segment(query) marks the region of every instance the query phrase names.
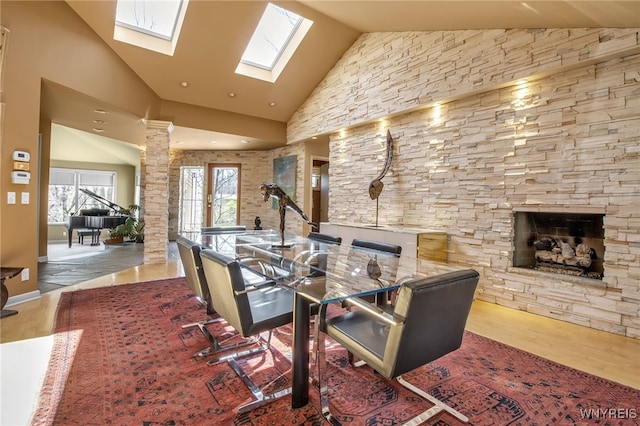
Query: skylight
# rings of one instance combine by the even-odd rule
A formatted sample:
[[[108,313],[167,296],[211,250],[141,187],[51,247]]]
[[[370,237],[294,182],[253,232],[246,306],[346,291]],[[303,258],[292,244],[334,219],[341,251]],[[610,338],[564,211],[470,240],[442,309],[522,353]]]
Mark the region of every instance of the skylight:
[[[188,3],[188,0],[118,0],[117,4],[114,34],[114,39],[144,48],[169,55],[173,55]]]
[[[258,24],[237,68],[236,73],[272,82],[276,81],[279,75],[299,45],[311,26],[313,22],[281,7],[268,3],[264,13]]]

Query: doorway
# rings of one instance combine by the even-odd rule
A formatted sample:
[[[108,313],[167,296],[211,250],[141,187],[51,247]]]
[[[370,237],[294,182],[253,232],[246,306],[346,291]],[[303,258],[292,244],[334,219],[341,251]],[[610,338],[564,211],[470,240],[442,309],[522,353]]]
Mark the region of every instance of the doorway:
[[[210,164],[208,171],[208,184],[206,226],[233,226],[238,225],[240,212],[240,193],[241,171],[240,164]]]
[[[317,223],[328,222],[329,178],[329,161],[324,159],[319,159],[315,158],[312,162],[311,188],[312,190],[312,204],[311,219],[313,223]]]

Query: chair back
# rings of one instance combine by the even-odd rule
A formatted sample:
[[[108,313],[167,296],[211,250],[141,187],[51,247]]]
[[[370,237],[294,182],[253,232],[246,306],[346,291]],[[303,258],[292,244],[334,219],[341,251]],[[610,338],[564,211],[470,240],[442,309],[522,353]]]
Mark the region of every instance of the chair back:
[[[399,256],[401,255],[402,248],[401,246],[387,243],[368,240],[358,239],[353,239],[351,246],[358,248],[375,251],[389,253]]]
[[[292,322],[293,316],[293,293],[277,286],[271,281],[262,282],[266,286],[251,289],[246,286],[242,268],[239,262],[225,255],[206,248],[200,252],[204,271],[211,295],[214,309],[222,317],[237,331],[245,337],[253,336],[264,331],[270,330]],[[245,270],[247,274],[256,277],[255,273]],[[251,283],[259,286],[258,282]]]
[[[212,305],[209,290],[204,273],[200,257],[201,245],[178,234],[176,241],[179,253],[187,281],[190,288],[202,302],[207,304],[208,310],[212,314]]]
[[[390,377],[396,377],[435,360],[450,352],[458,349],[461,345],[465,327],[479,278],[478,272],[470,269],[407,281],[399,288],[393,316],[405,319],[401,325],[390,327],[384,351],[384,365],[389,369],[388,373]]]
[[[325,242],[326,243],[341,244],[342,240],[342,237],[319,233],[317,232],[312,231],[307,235],[307,239],[308,238],[315,241]]]
[[[222,317],[237,331],[244,335],[243,330],[249,329],[251,322],[251,312],[247,295],[243,293],[236,295],[236,291],[241,292],[245,289],[244,280],[238,262],[228,256],[205,248],[200,254],[204,271],[211,295],[213,306],[217,313]]]
[[[201,233],[204,234],[228,233],[240,233],[246,231],[246,226],[216,226],[212,227],[201,227]]]

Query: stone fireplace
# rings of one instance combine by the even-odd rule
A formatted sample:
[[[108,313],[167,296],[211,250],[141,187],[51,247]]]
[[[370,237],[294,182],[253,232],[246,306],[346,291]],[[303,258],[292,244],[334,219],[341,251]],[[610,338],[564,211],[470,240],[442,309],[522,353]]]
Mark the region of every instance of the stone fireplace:
[[[514,267],[524,268],[593,279],[602,280],[604,273],[603,261],[605,248],[604,243],[603,214],[585,213],[551,212],[537,212],[517,211],[515,215],[514,249],[513,262]]]

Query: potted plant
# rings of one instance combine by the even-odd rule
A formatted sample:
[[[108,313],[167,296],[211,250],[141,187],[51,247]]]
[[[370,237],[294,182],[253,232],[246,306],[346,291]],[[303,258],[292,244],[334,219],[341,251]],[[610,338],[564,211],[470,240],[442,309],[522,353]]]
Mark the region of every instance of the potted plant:
[[[126,237],[130,241],[140,243],[144,241],[144,221],[136,218],[133,213],[139,210],[139,205],[132,204],[126,209],[121,209],[118,213],[129,216],[125,221],[125,223],[118,226],[110,231],[110,238],[104,242],[110,244],[119,243],[123,243]]]

